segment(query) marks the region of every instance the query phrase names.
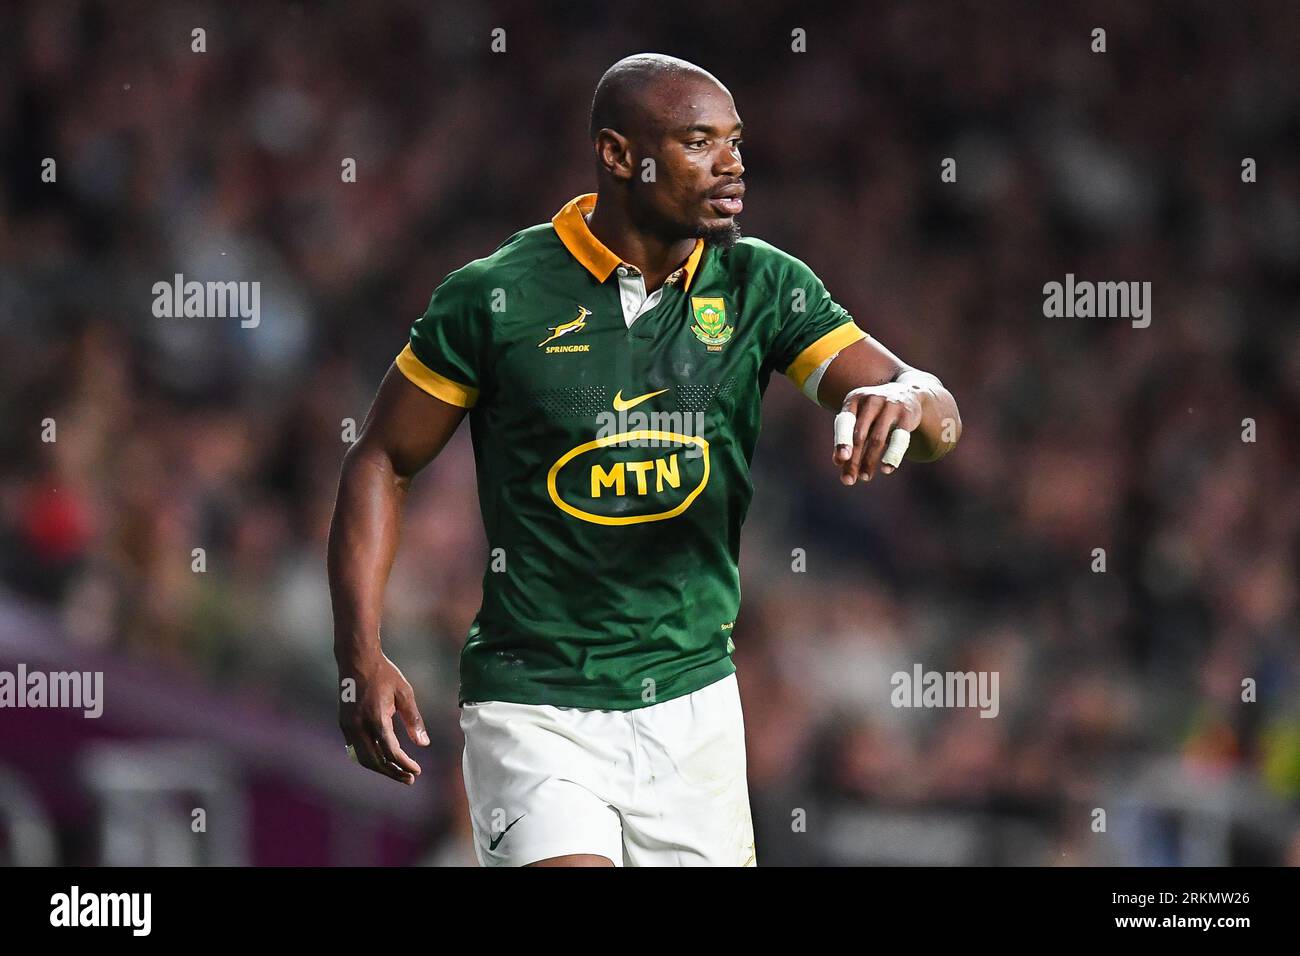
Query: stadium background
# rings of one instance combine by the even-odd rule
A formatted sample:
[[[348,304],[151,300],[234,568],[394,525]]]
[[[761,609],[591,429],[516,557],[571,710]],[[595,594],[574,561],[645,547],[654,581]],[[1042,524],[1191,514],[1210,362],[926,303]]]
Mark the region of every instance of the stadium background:
[[[1300,862],[1300,656],[1297,652],[1300,392],[1300,17],[1294,4],[773,4],[731,1],[689,5],[376,3],[256,5],[22,2],[0,13],[0,667],[104,670],[107,704],[98,721],[65,711],[0,710],[0,859],[12,863],[470,863],[455,698],[457,652],[477,605],[484,554],[466,429],[416,483],[389,592],[384,647],[412,681],[434,742],[417,787],[404,789],[347,763],[338,731],[324,549],[348,417],[361,421],[379,379],[442,276],[594,186],[585,122],[595,80],[619,56],[652,49],[706,66],[731,88],[745,123],[748,200],[741,227],[807,260],[863,327],[911,363],[938,373],[960,401],[966,433],[951,458],[855,489],[841,488],[829,463],[830,418],[778,380],[768,394],[742,566],[745,605],[735,631],[760,863],[1219,864]],[[916,664],[999,672],[1001,714],[892,708],[888,675]],[[174,276],[260,281],[262,320],[154,318],[151,286]],[[1042,285],[1065,278],[1152,282],[1153,321],[1044,318]],[[942,158],[958,159],[957,183],[939,181]],[[1090,52],[1092,28],[1107,29],[1107,53]],[[1242,158],[1258,161],[1258,183],[1241,182]],[[357,159],[357,183],[341,183],[342,158]],[[790,52],[792,29],[807,30],[807,54]],[[57,183],[40,182],[43,158],[57,159]],[[192,28],[206,29],[207,53],[190,52]],[[506,29],[507,52],[489,52],[493,28]],[[1257,681],[1258,702],[1241,702],[1242,678]],[[39,440],[45,417],[57,421],[57,442]],[[1107,572],[1092,572],[1093,548],[1106,549]],[[206,549],[207,571],[190,570],[194,547]],[[193,808],[206,810],[206,833],[192,833]]]

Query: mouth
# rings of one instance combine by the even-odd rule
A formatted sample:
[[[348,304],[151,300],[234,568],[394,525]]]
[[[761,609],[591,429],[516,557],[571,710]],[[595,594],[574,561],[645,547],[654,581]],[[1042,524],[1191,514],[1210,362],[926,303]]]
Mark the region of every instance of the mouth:
[[[738,183],[723,187],[708,196],[708,200],[714,210],[724,217],[730,217],[740,214],[743,209],[743,197],[745,190],[744,185]]]

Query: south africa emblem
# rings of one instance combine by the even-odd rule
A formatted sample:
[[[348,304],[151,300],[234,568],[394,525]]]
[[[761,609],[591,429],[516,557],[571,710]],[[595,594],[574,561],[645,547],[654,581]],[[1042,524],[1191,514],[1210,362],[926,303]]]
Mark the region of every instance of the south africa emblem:
[[[734,330],[734,326],[727,324],[724,299],[720,297],[690,297],[695,323],[691,328],[692,333],[711,351],[720,351],[729,340]]]

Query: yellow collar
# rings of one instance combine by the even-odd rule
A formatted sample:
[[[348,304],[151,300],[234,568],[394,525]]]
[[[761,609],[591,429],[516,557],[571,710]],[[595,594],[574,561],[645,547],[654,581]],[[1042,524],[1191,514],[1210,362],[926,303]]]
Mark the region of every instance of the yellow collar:
[[[585,216],[595,209],[597,194],[587,193],[576,197],[565,205],[552,219],[557,234],[570,253],[602,284],[622,262],[619,256],[605,246],[589,229]],[[694,249],[679,272],[685,272],[685,290],[689,288],[704,251],[704,239],[697,239]],[[667,280],[672,281],[677,272]]]

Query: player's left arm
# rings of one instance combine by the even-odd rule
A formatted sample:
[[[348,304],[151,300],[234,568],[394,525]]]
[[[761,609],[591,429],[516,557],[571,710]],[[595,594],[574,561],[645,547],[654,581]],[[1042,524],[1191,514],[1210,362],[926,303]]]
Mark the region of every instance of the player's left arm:
[[[918,462],[936,461],[949,453],[961,437],[962,423],[955,398],[935,375],[910,367],[872,337],[866,337],[841,350],[827,366],[817,386],[817,400],[825,408],[853,415],[852,444],[840,443],[846,436],[838,428],[832,462],[841,469],[841,482],[849,486],[860,480],[869,481],[879,471],[889,475],[896,467],[882,461],[891,432],[896,428],[911,433],[905,457]]]

